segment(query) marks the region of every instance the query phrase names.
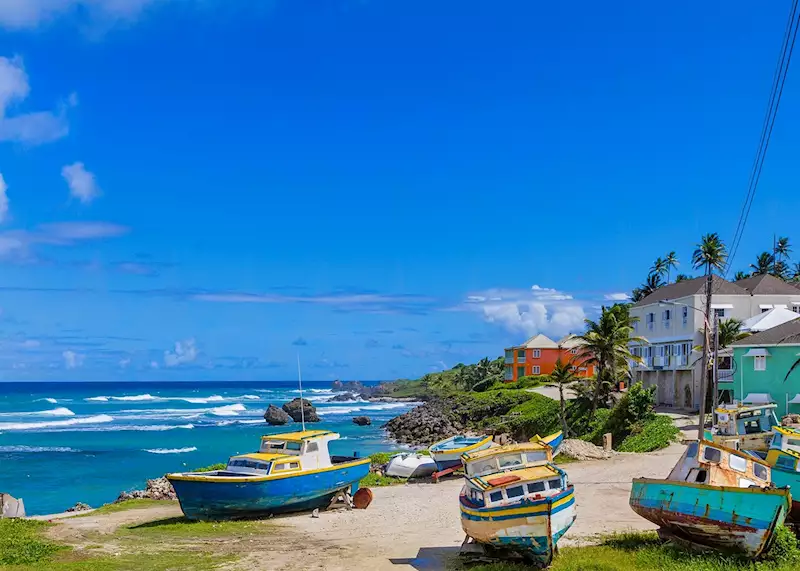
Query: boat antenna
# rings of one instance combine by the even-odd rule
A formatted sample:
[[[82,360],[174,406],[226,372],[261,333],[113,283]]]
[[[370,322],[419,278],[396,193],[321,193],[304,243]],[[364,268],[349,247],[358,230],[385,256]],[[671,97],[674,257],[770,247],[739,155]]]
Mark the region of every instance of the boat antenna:
[[[297,354],[298,374],[299,389],[300,397],[301,421],[302,427],[302,431],[305,432],[304,410],[304,406],[302,386],[302,380],[299,351]]]

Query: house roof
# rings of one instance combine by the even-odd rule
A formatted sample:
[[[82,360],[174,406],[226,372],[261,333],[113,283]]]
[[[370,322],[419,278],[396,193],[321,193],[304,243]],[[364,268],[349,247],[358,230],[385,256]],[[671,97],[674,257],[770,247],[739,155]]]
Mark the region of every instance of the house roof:
[[[678,282],[661,287],[654,292],[633,305],[636,307],[647,305],[667,300],[673,300],[693,295],[702,294],[705,292],[706,277],[699,277],[692,279]],[[712,294],[731,295],[746,295],[751,292],[742,287],[726,280],[717,275],[713,275],[712,288]],[[799,290],[795,290],[795,294]]]
[[[571,349],[576,347],[580,347],[583,343],[575,334],[569,334],[564,337],[560,339],[557,343],[559,347],[566,349]]]
[[[768,274],[754,276],[734,282],[737,285],[747,290],[754,295],[780,295],[784,294],[793,295],[798,295],[800,291],[797,287],[784,281],[784,280]]]
[[[730,347],[767,346],[783,344],[789,345],[792,344],[800,344],[800,315],[795,319],[782,324],[731,343]]]
[[[537,334],[526,341],[523,345],[526,348],[540,349],[545,348],[557,348],[558,344],[554,341],[548,337],[542,334]]]
[[[741,330],[745,332],[755,333],[767,330],[800,317],[797,313],[784,307],[775,307],[765,312],[755,315],[742,322]]]

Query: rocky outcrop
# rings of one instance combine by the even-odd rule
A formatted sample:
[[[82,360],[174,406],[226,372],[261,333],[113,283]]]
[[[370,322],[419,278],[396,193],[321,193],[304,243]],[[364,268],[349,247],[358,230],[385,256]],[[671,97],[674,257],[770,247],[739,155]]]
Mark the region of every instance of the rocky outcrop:
[[[384,396],[391,393],[391,389],[390,384],[384,383],[369,386],[365,385],[359,381],[343,381],[335,380],[332,385],[332,390],[339,392],[348,392],[364,400],[369,400],[377,397]]]
[[[302,399],[302,415],[301,412],[301,398],[296,398],[291,401],[283,405],[282,409],[296,422],[301,422],[302,419],[306,422],[320,422],[321,418],[317,415],[315,407],[306,399]]]
[[[399,442],[414,445],[429,445],[435,442],[460,433],[464,430],[464,426],[442,400],[435,399],[415,408],[410,411],[391,420],[382,427],[388,431],[390,437]]]
[[[270,404],[264,415],[264,418],[267,423],[273,426],[283,425],[289,422],[293,418],[284,410],[274,405]]]
[[[369,417],[365,416],[357,416],[352,419],[353,423],[359,426],[366,426],[371,425],[371,420]]]
[[[136,490],[128,492],[121,492],[115,503],[135,499],[172,500],[176,500],[177,497],[170,483],[165,476],[157,479],[146,480],[147,482],[145,490]]]
[[[77,502],[74,506],[67,509],[66,512],[76,512],[87,511],[93,509],[89,505],[81,502]]]
[[[348,392],[338,394],[328,399],[326,402],[330,403],[339,402],[351,402],[359,400],[359,396]]]

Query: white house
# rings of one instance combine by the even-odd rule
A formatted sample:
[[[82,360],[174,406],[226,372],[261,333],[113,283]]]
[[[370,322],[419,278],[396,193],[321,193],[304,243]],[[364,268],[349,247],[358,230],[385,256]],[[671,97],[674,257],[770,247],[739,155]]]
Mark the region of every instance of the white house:
[[[635,325],[636,335],[647,340],[644,346],[632,346],[632,353],[643,357],[644,363],[633,368],[634,380],[641,380],[645,386],[657,386],[657,403],[678,408],[697,409],[700,404],[700,373],[702,352],[696,348],[702,346],[706,297],[704,276],[664,286],[631,307],[631,315],[639,320]],[[769,275],[756,276],[735,282],[729,282],[715,275],[712,282],[711,321],[715,315],[721,320],[736,318],[743,321],[776,308],[787,309],[800,313],[800,288]],[[729,371],[721,371],[720,378],[732,377]]]

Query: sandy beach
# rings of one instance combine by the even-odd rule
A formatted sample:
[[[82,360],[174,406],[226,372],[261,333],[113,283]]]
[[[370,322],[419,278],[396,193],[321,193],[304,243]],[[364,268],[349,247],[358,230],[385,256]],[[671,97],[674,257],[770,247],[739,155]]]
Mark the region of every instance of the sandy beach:
[[[218,546],[221,551],[237,555],[240,559],[227,568],[234,569],[297,571],[315,569],[331,571],[362,570],[446,569],[447,561],[457,554],[464,537],[459,521],[457,497],[462,485],[460,478],[434,484],[415,484],[373,489],[375,499],[367,510],[338,510],[320,513],[317,519],[306,513],[273,518],[264,523],[263,540],[228,541]],[[653,529],[652,525],[632,512],[628,506],[631,478],[641,476],[662,477],[667,474],[683,451],[683,445],[675,444],[664,450],[648,454],[620,454],[611,459],[571,463],[565,466],[576,489],[578,519],[561,545],[589,544],[596,535],[615,531]],[[90,514],[77,518],[59,519],[52,532],[59,539],[80,547],[98,543],[110,553],[117,549],[110,535],[120,526],[157,521],[182,516],[177,502],[159,506],[100,515]],[[198,547],[208,540],[186,537],[187,548]]]

